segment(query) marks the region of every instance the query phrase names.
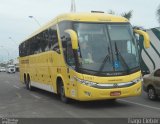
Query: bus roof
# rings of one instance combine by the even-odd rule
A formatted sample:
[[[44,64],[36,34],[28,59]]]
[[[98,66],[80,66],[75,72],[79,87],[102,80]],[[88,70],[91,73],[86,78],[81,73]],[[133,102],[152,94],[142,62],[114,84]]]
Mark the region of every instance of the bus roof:
[[[45,30],[51,26],[54,25],[59,22],[67,20],[70,21],[88,22],[128,22],[128,19],[125,18],[120,16],[117,16],[105,13],[65,13],[67,14],[63,14],[58,16],[49,22],[33,33],[27,38],[22,42],[22,43],[34,36]]]
[[[68,14],[63,14],[57,17],[58,18],[58,22],[66,20],[76,21],[87,22],[127,22],[129,21],[125,18],[120,16],[117,16],[105,13],[66,13]]]

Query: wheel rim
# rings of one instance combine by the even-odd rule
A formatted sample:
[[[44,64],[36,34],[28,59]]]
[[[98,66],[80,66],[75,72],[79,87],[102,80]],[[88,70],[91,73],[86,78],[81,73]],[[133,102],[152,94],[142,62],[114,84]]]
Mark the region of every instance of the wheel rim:
[[[151,88],[150,90],[149,88],[148,95],[150,99],[154,99],[155,97],[155,93],[153,89]]]

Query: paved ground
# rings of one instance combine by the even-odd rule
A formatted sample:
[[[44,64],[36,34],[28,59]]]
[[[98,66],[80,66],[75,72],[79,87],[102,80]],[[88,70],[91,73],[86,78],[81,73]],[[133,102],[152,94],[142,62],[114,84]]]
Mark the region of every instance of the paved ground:
[[[40,117],[44,118],[48,117],[61,118],[98,118],[125,117],[129,118],[138,117],[159,117],[160,119],[160,100],[156,101],[152,101],[148,100],[146,94],[143,92],[141,96],[122,99],[119,99],[115,102],[102,101],[94,102],[78,102],[74,101],[69,104],[66,104],[62,103],[56,95],[37,89],[34,91],[30,91],[26,90],[25,86],[19,82],[19,73],[13,74],[9,74],[1,72],[0,73],[0,114],[1,116],[22,117]]]

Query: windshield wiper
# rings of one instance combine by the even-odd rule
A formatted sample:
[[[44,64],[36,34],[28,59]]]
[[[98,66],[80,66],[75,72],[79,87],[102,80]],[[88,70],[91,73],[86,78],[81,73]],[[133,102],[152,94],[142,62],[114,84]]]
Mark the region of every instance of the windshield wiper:
[[[120,57],[121,62],[122,61],[124,67],[125,65],[126,70],[127,68],[127,73],[129,73],[129,67],[125,60],[121,54],[117,46],[116,41],[115,44],[115,48],[117,59]],[[119,56],[119,57],[118,58],[118,56]]]
[[[108,46],[108,52],[109,54],[106,55],[102,63],[102,65],[101,65],[99,70],[97,74],[101,73],[108,59],[109,60],[110,60],[110,50]]]

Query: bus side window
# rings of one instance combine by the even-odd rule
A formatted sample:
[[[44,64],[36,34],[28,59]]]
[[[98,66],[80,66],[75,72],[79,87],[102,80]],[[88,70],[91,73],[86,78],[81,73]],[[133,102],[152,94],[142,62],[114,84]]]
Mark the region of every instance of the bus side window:
[[[69,66],[74,66],[75,64],[73,52],[71,43],[71,39],[69,35],[70,34],[65,33],[63,37],[62,43],[63,45],[63,50],[65,58],[66,61]]]
[[[52,41],[49,41],[49,48],[52,50],[58,52],[56,53],[60,53],[60,48],[59,47],[58,40],[57,27],[56,26],[52,26],[50,29],[50,37],[51,35],[50,40]]]

